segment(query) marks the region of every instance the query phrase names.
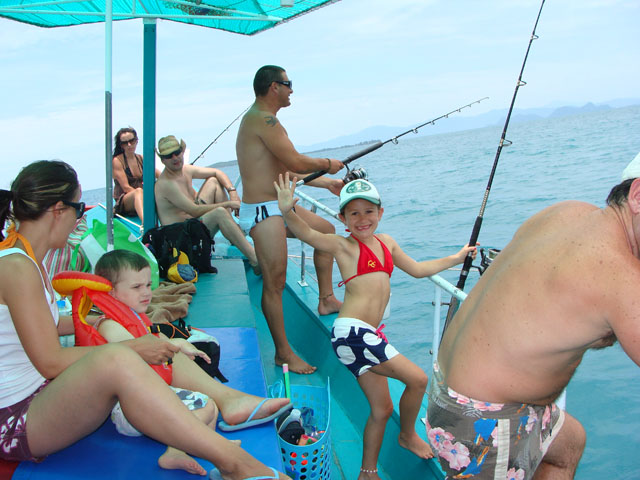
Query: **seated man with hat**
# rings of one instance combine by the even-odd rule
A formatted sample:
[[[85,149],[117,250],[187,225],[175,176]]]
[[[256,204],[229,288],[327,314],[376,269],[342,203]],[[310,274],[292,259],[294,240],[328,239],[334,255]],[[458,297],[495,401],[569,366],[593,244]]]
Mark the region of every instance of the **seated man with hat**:
[[[157,211],[161,225],[167,225],[198,217],[207,227],[213,237],[218,230],[247,257],[255,272],[259,273],[257,258],[254,249],[231,216],[229,209],[238,212],[240,205],[240,199],[228,176],[221,170],[209,167],[199,167],[184,163],[184,154],[187,144],[181,139],[179,143],[175,136],[171,135],[160,138],[156,151],[165,167],[155,184],[155,197]],[[193,178],[206,180],[197,193],[192,185]]]

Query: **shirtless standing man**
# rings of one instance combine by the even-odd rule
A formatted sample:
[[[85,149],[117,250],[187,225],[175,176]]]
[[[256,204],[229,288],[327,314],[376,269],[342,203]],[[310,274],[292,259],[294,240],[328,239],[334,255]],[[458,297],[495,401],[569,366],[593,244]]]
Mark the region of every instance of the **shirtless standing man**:
[[[255,251],[231,216],[229,210],[238,212],[240,205],[240,199],[228,176],[220,170],[209,167],[199,167],[184,164],[184,152],[187,145],[182,139],[179,143],[175,136],[171,135],[160,139],[156,151],[165,167],[155,184],[155,200],[160,223],[166,225],[184,221],[191,218],[200,218],[207,227],[213,237],[218,230],[247,257],[255,272],[259,272]],[[192,185],[193,178],[206,180],[197,193]]]
[[[444,335],[434,372],[427,416],[427,434],[445,472],[450,475],[469,473],[471,478],[572,479],[585,446],[586,435],[581,423],[552,404],[567,385],[587,350],[609,347],[619,340],[623,349],[636,364],[640,365],[640,305],[637,300],[640,276],[640,155],[624,170],[622,183],[612,189],[605,208],[577,201],[561,202],[543,210],[526,221],[472,289]]]
[[[291,176],[302,178],[307,174],[323,170],[333,174],[343,168],[343,163],[335,159],[309,157],[296,151],[285,130],[276,117],[279,110],[290,105],[292,85],[285,70],[280,67],[268,65],[260,68],[256,73],[253,84],[256,100],[242,120],[237,137],[236,150],[243,187],[243,200],[240,212],[240,225],[253,238],[257,256],[263,275],[262,309],[268,323],[276,349],[275,358],[276,364],[288,363],[291,371],[308,374],[316,370],[292,351],[287,339],[284,325],[282,297],[286,279],[287,249],[286,237],[291,235],[286,228],[278,206],[277,197],[273,185],[280,175],[289,171]],[[319,281],[319,314],[324,315],[337,312],[342,304],[333,294],[332,279],[333,257],[323,252],[314,251],[314,261]],[[297,205],[296,211],[313,229],[326,233],[334,233],[335,229],[331,223]],[[308,184],[313,186],[326,188],[337,196],[344,185],[342,180],[321,177]]]

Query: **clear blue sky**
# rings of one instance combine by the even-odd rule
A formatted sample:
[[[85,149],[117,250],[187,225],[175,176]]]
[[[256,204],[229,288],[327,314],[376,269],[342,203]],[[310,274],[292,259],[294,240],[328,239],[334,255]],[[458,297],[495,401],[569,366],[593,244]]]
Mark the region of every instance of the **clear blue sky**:
[[[540,2],[527,0],[461,1],[434,0],[344,0],[252,37],[164,21],[158,22],[157,137],[173,134],[185,139],[195,157],[254,99],[251,84],[255,70],[265,63],[282,65],[294,83],[292,105],[278,114],[296,145],[310,145],[377,125],[406,126],[422,122],[487,95],[491,99],[464,112],[467,116],[509,106]],[[44,29],[0,19],[0,133],[3,149],[0,165],[0,187],[6,188],[21,166],[35,159],[61,158],[78,169],[84,189],[102,187],[104,180],[104,24],[56,29]],[[534,41],[524,75],[528,85],[520,90],[516,105],[520,108],[581,104],[640,96],[640,3],[636,0],[547,0],[537,31],[541,39]],[[114,131],[129,124],[142,131],[142,20],[114,23],[113,100]],[[235,129],[231,129],[208,152],[203,164],[234,159]]]

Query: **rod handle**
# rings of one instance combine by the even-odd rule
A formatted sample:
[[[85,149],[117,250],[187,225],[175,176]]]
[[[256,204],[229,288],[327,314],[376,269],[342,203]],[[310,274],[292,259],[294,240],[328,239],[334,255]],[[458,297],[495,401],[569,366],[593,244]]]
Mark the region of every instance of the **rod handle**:
[[[469,254],[465,259],[458,281],[456,287],[461,290],[464,290],[467,278],[473,262],[472,256]],[[441,342],[443,336],[459,306],[459,302],[456,297],[452,297],[449,306],[447,313],[441,338]],[[479,234],[483,221],[483,217],[479,215],[476,219],[469,242],[469,246],[476,246]]]
[[[381,141],[378,141],[361,150],[354,153],[346,158],[342,163],[346,165],[354,160],[374,151],[381,147],[385,143]],[[308,183],[313,180],[329,172],[326,170],[322,170],[313,173],[305,177],[297,182],[296,185],[300,185]]]
[[[456,287],[462,290],[465,285],[469,271],[470,271],[473,260],[470,254],[466,256],[461,272],[461,274]],[[468,241],[469,246],[475,246],[477,242],[482,224],[483,220],[483,217],[479,215],[476,219],[470,238],[469,243]]]
[[[313,180],[329,172],[326,170],[322,170],[313,173],[300,180],[295,184],[298,186],[308,183]]]

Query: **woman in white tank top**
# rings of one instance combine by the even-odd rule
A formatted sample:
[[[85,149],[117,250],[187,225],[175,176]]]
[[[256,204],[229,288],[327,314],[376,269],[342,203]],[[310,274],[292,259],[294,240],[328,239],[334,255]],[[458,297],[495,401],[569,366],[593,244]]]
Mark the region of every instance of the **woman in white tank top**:
[[[166,444],[209,460],[230,478],[243,478],[260,475],[272,478],[273,471],[199,421],[148,365],[163,363],[174,357],[177,347],[150,334],[130,341],[96,347],[61,347],[58,335],[74,332],[70,318],[66,317],[59,322],[52,290],[42,260],[48,249],[64,247],[69,234],[84,211],[84,204],[80,202],[81,190],[75,171],[66,163],[58,161],[37,161],[22,169],[8,190],[0,190],[0,227],[7,226],[6,236],[0,233],[0,324],[0,458],[19,461],[40,459],[71,444],[92,432],[102,424],[118,399],[130,421],[138,430]],[[220,385],[226,393],[246,404],[249,396]],[[173,367],[185,362],[176,355]]]

